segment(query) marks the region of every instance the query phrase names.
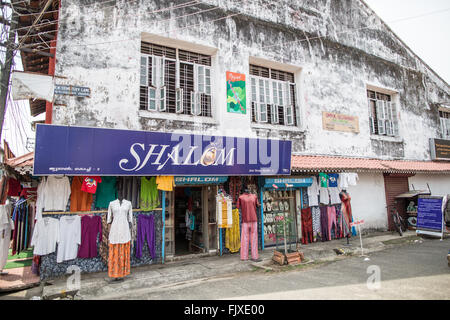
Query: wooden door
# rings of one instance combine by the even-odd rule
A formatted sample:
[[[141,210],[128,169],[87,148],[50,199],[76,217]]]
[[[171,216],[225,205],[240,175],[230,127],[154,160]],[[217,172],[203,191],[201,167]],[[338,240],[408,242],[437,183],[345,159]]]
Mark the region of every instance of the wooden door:
[[[384,174],[385,191],[387,208],[388,226],[389,231],[395,230],[391,216],[390,209],[395,203],[396,199],[397,201],[397,209],[400,215],[406,218],[406,210],[404,200],[394,198],[398,195],[409,191],[408,177],[412,175],[388,174]]]

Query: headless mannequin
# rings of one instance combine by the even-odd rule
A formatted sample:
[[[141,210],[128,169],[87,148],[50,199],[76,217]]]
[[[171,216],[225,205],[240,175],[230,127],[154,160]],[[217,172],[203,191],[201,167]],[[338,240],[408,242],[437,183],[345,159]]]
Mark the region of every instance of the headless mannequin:
[[[349,233],[347,233],[346,237],[347,241],[346,245],[352,245],[349,242],[349,238],[351,230],[351,227],[349,227]],[[341,191],[340,195],[341,201],[343,197],[347,195],[346,189],[342,189],[342,191]]]
[[[123,192],[118,192],[118,196],[117,198],[119,201],[120,206],[121,206],[123,201],[124,197],[122,193]],[[106,279],[112,282],[116,282],[121,281],[124,279],[120,277],[116,278],[114,278],[110,279],[108,278]]]

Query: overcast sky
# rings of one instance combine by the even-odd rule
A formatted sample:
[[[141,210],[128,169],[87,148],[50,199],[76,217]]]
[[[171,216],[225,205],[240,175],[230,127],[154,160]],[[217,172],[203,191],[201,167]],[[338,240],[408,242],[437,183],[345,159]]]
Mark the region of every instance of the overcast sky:
[[[378,15],[408,46],[413,51],[430,67],[442,78],[449,84],[450,80],[450,0],[364,0]],[[417,17],[412,19],[407,19],[395,22],[394,21],[410,17]]]

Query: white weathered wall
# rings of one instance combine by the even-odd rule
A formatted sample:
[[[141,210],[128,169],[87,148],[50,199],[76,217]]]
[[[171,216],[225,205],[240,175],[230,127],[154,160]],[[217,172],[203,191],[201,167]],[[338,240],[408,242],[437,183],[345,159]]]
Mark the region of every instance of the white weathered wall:
[[[437,78],[391,35],[376,16],[359,1],[266,1],[222,1],[210,0],[204,1],[220,9],[180,19],[174,17],[213,7],[202,4],[189,9],[180,9],[162,13],[150,13],[156,9],[172,6],[180,3],[169,1],[123,2],[93,6],[84,1],[62,0],[61,25],[58,35],[56,74],[68,78],[58,82],[91,87],[92,98],[61,97],[59,102],[67,105],[54,107],[54,124],[77,125],[142,130],[288,139],[293,141],[293,152],[299,154],[320,154],[380,158],[399,158],[429,160],[428,138],[438,136],[437,108],[432,109],[430,104],[442,99],[442,91],[450,92],[448,86]],[[163,114],[168,119],[153,119],[151,112],[139,112],[139,78],[141,32],[166,37],[169,45],[172,40],[182,40],[196,45],[214,48],[218,51],[213,57],[213,119],[183,118],[174,114]],[[248,74],[250,56],[278,62],[299,70],[296,75],[299,86],[298,97],[304,117],[302,128],[283,128],[251,124],[251,103],[247,100],[247,115],[227,113],[225,72],[230,71]],[[398,93],[398,100],[401,136],[397,138],[370,137],[366,89],[368,83],[383,88],[388,88]],[[359,117],[360,133],[329,132],[322,129],[322,111],[341,113]],[[211,23],[211,21],[237,12],[241,15]],[[345,32],[351,29],[369,26],[355,33]],[[309,39],[318,35],[325,37],[319,40]],[[287,43],[279,48],[270,45]],[[247,97],[251,96],[248,80]],[[294,18],[297,11],[302,21]]]
[[[412,185],[414,185],[415,190],[428,190],[427,182],[431,190],[432,195],[446,195],[450,194],[450,175],[442,174],[417,174],[414,176],[408,178],[410,191],[412,189]]]
[[[387,218],[385,191],[383,175],[379,173],[358,173],[359,178],[357,186],[350,186],[347,190],[351,197],[353,220],[364,220],[365,224],[361,225],[361,229],[373,229],[386,230],[388,225]]]

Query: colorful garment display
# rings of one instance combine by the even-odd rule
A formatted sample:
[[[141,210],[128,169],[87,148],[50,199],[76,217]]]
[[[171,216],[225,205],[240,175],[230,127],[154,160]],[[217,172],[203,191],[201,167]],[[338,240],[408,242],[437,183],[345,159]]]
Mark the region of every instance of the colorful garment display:
[[[241,177],[230,177],[229,180],[229,193],[232,199],[233,203],[233,204],[237,204],[238,199],[240,195],[242,187],[242,182]]]
[[[329,188],[338,187],[338,182],[339,174],[331,173],[330,173],[328,175],[328,186]]]
[[[141,214],[138,216],[137,231],[136,254],[136,256],[139,260],[142,256],[142,251],[144,246],[145,240],[147,243],[148,249],[152,259],[156,258],[155,230],[154,215],[147,215]]]
[[[57,263],[60,263],[64,261],[72,260],[76,258],[78,253],[78,247],[81,243],[81,218],[77,215],[73,216],[64,216],[60,218],[59,223],[59,232],[57,254]]]
[[[68,177],[48,176],[43,187],[42,193],[43,199],[42,198],[44,211],[66,211],[67,204],[70,196],[71,190],[70,182]]]
[[[19,181],[13,178],[9,178],[8,181],[8,191],[7,195],[10,196],[18,197],[20,195],[22,188]]]
[[[70,211],[74,212],[81,211],[87,211],[91,210],[91,206],[93,201],[93,194],[83,191],[82,192],[83,178],[78,176],[74,176],[72,182],[71,186],[70,207]]]
[[[29,205],[25,199],[19,199],[14,205],[12,219],[14,222],[14,227],[12,243],[12,251],[13,255],[26,249],[29,247],[31,228],[31,221],[32,211]]]
[[[225,247],[229,249],[231,253],[235,253],[239,251],[240,247],[240,228],[239,215],[239,211],[238,209],[234,209],[233,211],[232,209],[232,226],[231,228],[227,228],[225,234]]]
[[[319,177],[320,187],[323,188],[327,188],[328,186],[328,175],[325,173],[319,173]]]
[[[331,240],[332,238],[332,228],[334,228],[334,233],[336,238],[337,236],[337,228],[336,211],[334,206],[328,206],[327,208],[328,228],[328,240]]]
[[[99,254],[105,264],[109,263],[108,262],[109,244],[109,234],[111,226],[112,225],[107,223],[107,215],[103,215],[101,219],[102,219],[102,240],[100,241],[99,250]]]
[[[132,204],[132,208],[140,208],[140,202],[141,178],[133,176],[134,177],[119,177],[117,185],[117,192],[122,195],[124,199],[128,199]]]
[[[117,244],[109,243],[108,268],[108,276],[112,278],[121,278],[126,276],[130,274],[130,242],[125,243]]]
[[[301,210],[301,214],[302,238],[302,243],[305,244],[312,243],[314,240],[313,227],[312,216],[312,212],[311,208],[305,208]]]
[[[258,249],[258,227],[257,222],[242,222],[240,256],[241,260],[248,260],[249,244],[249,240],[251,247],[251,256],[253,260],[257,260],[259,258]]]
[[[99,241],[102,242],[102,222],[100,216],[90,216],[86,215],[81,218],[81,243],[78,252],[78,258],[93,258],[98,256],[97,248],[97,236],[99,236]]]
[[[131,232],[131,241],[130,245],[131,249],[135,248],[137,240],[137,219],[135,215],[133,215],[132,220],[130,232]]]
[[[102,182],[97,186],[97,190],[95,194],[95,207],[100,209],[104,209],[108,208],[110,202],[115,200],[117,197],[116,181],[117,183],[116,177],[106,176],[102,178]]]
[[[320,208],[317,206],[315,206],[311,208],[312,214],[313,234],[314,238],[314,242],[317,241],[317,237],[320,236],[321,228],[321,221],[320,216],[321,218]]]
[[[320,214],[321,232],[321,236],[322,242],[329,240],[328,225],[328,214],[327,207],[325,206],[321,206],[320,209]]]
[[[156,179],[157,188],[158,190],[169,191],[173,191],[174,185],[175,187],[174,181],[174,177],[172,176],[157,176]]]
[[[101,177],[97,176],[86,176],[88,177],[83,177],[83,182],[81,188],[81,190],[88,193],[95,194],[97,189],[98,184],[102,182],[102,181]]]
[[[33,254],[41,256],[49,254],[55,252],[56,248],[57,241],[59,236],[59,220],[54,218],[49,217],[45,217],[38,220],[35,226],[33,233],[31,244],[34,247]]]
[[[140,206],[141,211],[150,211],[156,209],[160,204],[158,191],[156,181],[156,177],[142,177],[141,180]]]
[[[231,228],[233,223],[232,204],[232,199],[228,197],[226,197],[222,195],[217,195],[216,198],[216,210],[218,217],[218,228]]]
[[[351,198],[349,194],[345,192],[341,192],[340,195],[340,196],[342,203],[341,210],[345,221],[344,221],[347,227],[349,227],[351,222],[353,221],[351,203]]]
[[[256,210],[260,205],[257,196],[253,194],[245,193],[238,198],[237,205],[237,209],[241,209],[242,221],[244,223],[257,222],[258,220],[257,219]]]

